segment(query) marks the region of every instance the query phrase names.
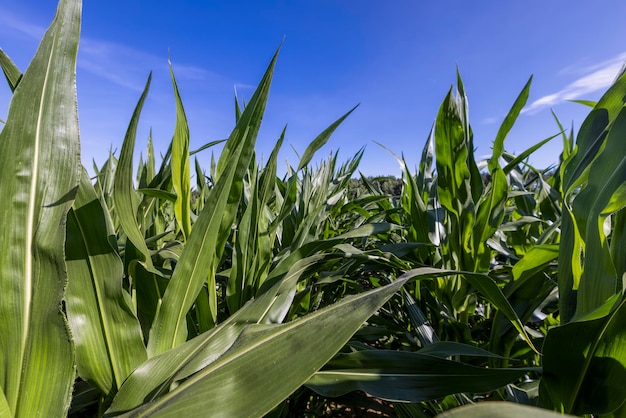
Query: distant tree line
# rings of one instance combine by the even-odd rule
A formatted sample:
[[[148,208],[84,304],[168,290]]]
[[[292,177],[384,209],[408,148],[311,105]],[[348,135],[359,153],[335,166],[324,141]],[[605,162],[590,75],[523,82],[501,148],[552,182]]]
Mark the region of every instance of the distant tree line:
[[[384,194],[397,197],[401,196],[402,188],[403,184],[402,179],[391,176],[368,176],[366,179]],[[364,184],[362,179],[358,178],[351,179],[348,191],[351,198],[367,193],[368,189]]]

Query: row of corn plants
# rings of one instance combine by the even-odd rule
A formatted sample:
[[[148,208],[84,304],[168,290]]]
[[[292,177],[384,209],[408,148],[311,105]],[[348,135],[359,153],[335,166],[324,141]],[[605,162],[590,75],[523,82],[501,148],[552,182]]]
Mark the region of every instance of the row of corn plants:
[[[399,195],[390,195],[358,171],[363,149],[343,164],[335,153],[312,166],[313,158],[354,108],[321,132],[282,178],[277,175],[277,158],[287,131],[280,132],[267,162],[258,162],[254,150],[278,55],[277,50],[252,97],[243,105],[235,98],[235,126],[228,138],[190,150],[189,128],[174,71],[170,63],[176,120],[172,141],[158,165],[151,137],[137,167],[134,163],[137,126],[152,82],[149,76],[132,116],[119,154],[92,168],[92,178],[81,164],[75,78],[81,15],[80,0],[60,0],[57,13],[24,74],[0,48],[0,63],[13,95],[0,135],[2,237],[0,241],[0,417],[97,416],[267,416],[271,417],[357,415],[374,411],[385,416],[553,416],[560,414],[626,417],[626,309],[623,294],[626,157],[621,150],[626,131],[626,74],[620,76],[593,108],[577,134],[562,130],[516,156],[505,152],[505,139],[527,101],[531,80],[522,89],[494,138],[492,155],[486,161],[476,161],[464,84],[459,76],[442,103],[415,174],[398,155],[403,185]],[[542,171],[528,164],[528,157],[549,140],[562,140],[563,152],[557,165]],[[195,155],[221,143],[224,147],[208,168],[201,166]]]

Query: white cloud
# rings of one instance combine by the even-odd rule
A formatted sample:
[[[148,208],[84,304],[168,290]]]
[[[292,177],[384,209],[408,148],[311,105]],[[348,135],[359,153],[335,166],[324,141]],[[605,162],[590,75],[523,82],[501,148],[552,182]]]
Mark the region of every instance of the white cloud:
[[[148,71],[167,69],[167,57],[164,53],[161,57],[116,43],[88,38],[82,38],[79,50],[78,66],[83,69],[93,74],[108,80],[125,88],[142,91]],[[174,60],[173,67],[177,79],[205,80],[217,76],[209,71],[197,66],[178,63]]]
[[[19,32],[31,38],[36,39],[40,39],[43,35],[45,31],[45,28],[40,26],[29,23],[24,21],[18,17],[5,10],[0,9],[0,26],[10,30]]]
[[[564,101],[577,99],[594,92],[608,88],[613,82],[626,61],[626,53],[622,53],[611,59],[585,69],[584,75],[557,92],[541,97],[523,109],[521,113],[528,113],[532,114],[544,108],[556,105]]]
[[[495,117],[487,117],[482,120],[482,124],[487,125],[492,125],[498,123],[499,119]]]
[[[92,74],[116,84],[121,87],[142,92],[148,72],[154,70],[167,69],[167,55],[165,49],[162,56],[158,56],[118,43],[95,39],[82,36],[79,47],[78,67]],[[43,36],[45,28],[26,21],[0,7],[0,28],[20,33],[38,42]],[[216,75],[201,67],[179,63],[175,59],[173,64],[176,77],[180,79],[197,80],[205,80],[215,77]]]

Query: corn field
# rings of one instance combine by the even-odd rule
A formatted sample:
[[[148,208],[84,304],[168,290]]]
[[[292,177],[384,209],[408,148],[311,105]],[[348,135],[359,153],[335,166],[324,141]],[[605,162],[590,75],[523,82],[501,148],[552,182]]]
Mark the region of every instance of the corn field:
[[[357,171],[364,150],[342,163],[336,154],[312,164],[317,152],[354,108],[321,132],[284,176],[277,176],[277,159],[286,131],[280,132],[268,161],[260,163],[254,151],[279,51],[274,54],[253,95],[243,104],[235,98],[234,128],[228,137],[191,151],[189,129],[174,72],[170,64],[177,119],[171,142],[160,162],[150,139],[138,166],[133,163],[137,128],[150,85],[150,77],[132,115],[119,153],[87,171],[81,164],[75,78],[81,16],[81,0],[60,0],[56,15],[28,68],[23,73],[0,48],[0,64],[12,93],[7,119],[0,123],[0,218],[2,222],[0,251],[0,417],[310,417],[357,416],[422,417],[561,416],[626,417],[626,299],[624,295],[626,264],[626,75],[622,72],[597,103],[585,102],[590,111],[578,132],[564,130],[555,116],[555,134],[516,156],[505,151],[505,140],[528,99],[531,80],[525,85],[499,128],[488,160],[476,160],[464,84],[460,76],[442,101],[415,172],[397,155],[403,185],[396,195]],[[531,166],[528,157],[549,141],[562,141],[563,149],[557,164],[544,170]],[[223,150],[209,167],[201,167],[195,155],[221,143]]]

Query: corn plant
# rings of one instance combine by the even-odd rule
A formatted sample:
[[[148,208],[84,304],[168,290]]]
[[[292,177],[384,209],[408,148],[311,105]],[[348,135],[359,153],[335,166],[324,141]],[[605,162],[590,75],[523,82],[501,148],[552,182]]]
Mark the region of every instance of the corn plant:
[[[62,416],[68,412],[76,372],[79,377],[74,400],[84,401],[92,387],[97,389],[98,414],[139,416],[179,414],[183,405],[190,414],[202,414],[210,409],[217,416],[263,415],[296,389],[321,367],[378,307],[404,284],[404,280],[332,305],[300,320],[280,325],[272,314],[297,281],[298,271],[290,268],[276,275],[273,286],[216,327],[216,271],[240,201],[244,175],[250,164],[257,132],[265,106],[276,56],[241,116],[217,164],[215,183],[192,227],[189,205],[189,154],[184,111],[177,93],[177,125],[170,156],[178,161],[161,169],[149,183],[161,192],[143,194],[148,198],[174,196],[174,217],[156,224],[156,234],[168,232],[181,239],[179,258],[164,260],[155,253],[159,235],[150,241],[144,237],[157,221],[150,213],[160,202],[143,202],[133,186],[131,164],[138,119],[148,91],[150,79],[135,110],[118,160],[110,159],[97,184],[101,196],[80,168],[74,79],[81,10],[80,1],[61,0],[55,18],[23,77],[3,52],[3,67],[14,93],[2,138],[3,177],[2,192],[12,204],[6,205],[2,258],[2,286],[7,293],[2,302],[2,393],[0,405],[3,416]],[[144,334],[137,315],[144,294],[138,290],[153,285],[157,286],[146,297],[157,295],[151,324]],[[190,339],[189,313],[193,305],[211,329]],[[299,356],[301,365],[285,372],[273,366],[283,356]],[[326,343],[323,348],[307,342],[314,330]],[[259,380],[237,373],[242,368],[252,367]],[[326,323],[339,316],[345,319],[338,327]],[[250,389],[267,392],[258,397],[250,397]],[[172,182],[173,190],[163,190],[162,185]],[[160,279],[166,279],[165,291],[161,293]],[[202,292],[207,303],[196,302]],[[109,186],[114,166],[112,191]],[[114,208],[116,222],[109,213]],[[205,388],[213,388],[209,397]]]
[[[277,50],[254,93],[244,106],[235,96],[235,125],[227,139],[208,142],[194,151],[174,64],[170,63],[176,122],[171,142],[158,166],[152,137],[134,172],[136,132],[152,83],[149,75],[118,153],[112,150],[105,164],[93,167],[93,179],[80,164],[75,72],[81,15],[80,0],[60,0],[56,16],[24,74],[1,49],[0,63],[13,95],[0,136],[0,195],[5,197],[0,258],[0,354],[0,416],[204,416],[296,416],[374,410],[397,416],[430,416],[486,397],[542,406],[562,413],[624,416],[625,381],[623,272],[623,156],[625,77],[623,73],[592,110],[577,136],[561,132],[564,149],[559,165],[542,171],[528,164],[527,157],[556,136],[545,139],[517,156],[505,152],[504,141],[529,96],[530,81],[523,87],[496,136],[490,159],[476,162],[464,84],[458,75],[456,93],[451,88],[442,104],[414,175],[400,156],[403,186],[400,196],[391,196],[379,183],[362,175],[358,191],[353,186],[363,149],[340,165],[337,152],[313,166],[313,157],[355,108],[321,131],[283,178],[277,177],[277,157],[288,131],[281,132],[266,163],[258,162],[254,150],[278,55]],[[222,142],[223,151],[205,171],[194,155]],[[552,415],[525,407],[491,404],[512,413]],[[489,404],[450,412],[471,416],[491,409]]]

